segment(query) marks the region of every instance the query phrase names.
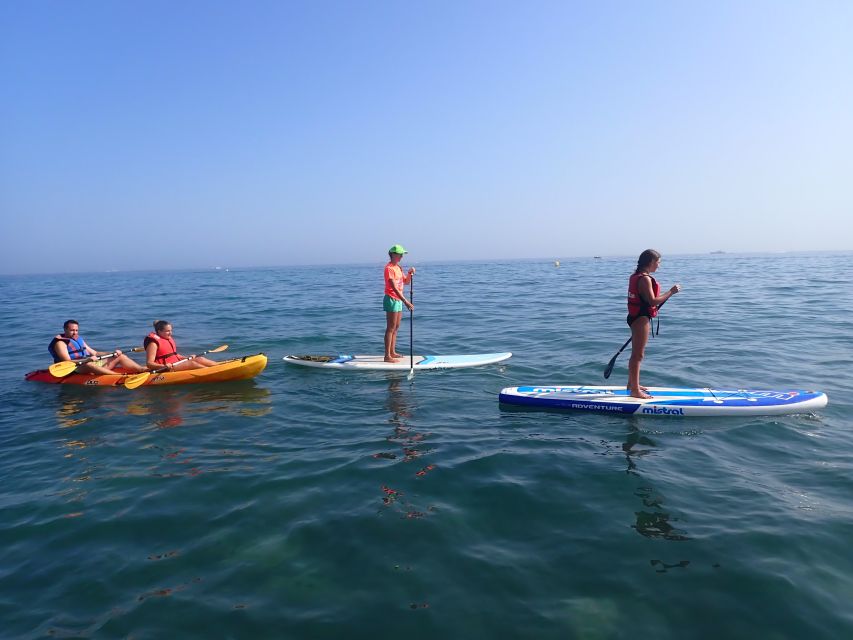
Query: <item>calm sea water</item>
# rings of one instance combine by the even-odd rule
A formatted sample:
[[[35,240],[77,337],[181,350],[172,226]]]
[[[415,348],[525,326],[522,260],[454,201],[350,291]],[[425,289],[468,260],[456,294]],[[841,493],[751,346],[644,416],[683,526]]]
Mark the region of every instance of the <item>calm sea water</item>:
[[[853,286],[853,254],[665,257],[658,280],[685,286],[663,311],[660,336],[650,343],[642,377],[646,385],[821,389],[831,404],[817,415],[680,420],[501,409],[496,396],[503,385],[602,382],[602,368],[628,336],[623,299],[633,259],[618,259],[452,264],[415,263],[415,350],[434,353],[515,352],[506,364],[461,371],[421,372],[410,384],[403,375],[302,370],[281,363],[287,353],[380,352],[382,343],[381,262],[374,265],[164,273],[114,273],[0,278],[4,338],[0,414],[0,636],[12,638],[578,638],[853,638]],[[46,344],[67,317],[77,318],[87,342],[101,349],[138,345],[154,319],[169,319],[183,351],[201,350],[227,341],[233,354],[268,353],[270,366],[252,382],[180,388],[90,389],[26,383],[23,373],[47,365]],[[610,381],[625,381],[627,352]],[[408,352],[408,319],[401,330],[400,351]]]

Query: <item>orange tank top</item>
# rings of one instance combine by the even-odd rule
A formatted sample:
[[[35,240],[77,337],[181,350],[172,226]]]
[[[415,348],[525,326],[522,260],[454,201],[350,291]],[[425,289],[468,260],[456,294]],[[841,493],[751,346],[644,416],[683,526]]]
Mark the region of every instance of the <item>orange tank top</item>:
[[[385,294],[395,299],[402,300],[394,291],[389,281],[393,281],[401,293],[403,292],[404,284],[404,278],[402,268],[398,265],[389,262],[384,269]]]

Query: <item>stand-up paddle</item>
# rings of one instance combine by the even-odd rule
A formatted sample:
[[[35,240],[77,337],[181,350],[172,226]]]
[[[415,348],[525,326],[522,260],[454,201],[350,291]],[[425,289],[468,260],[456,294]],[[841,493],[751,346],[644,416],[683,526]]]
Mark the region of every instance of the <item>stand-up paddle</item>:
[[[109,353],[85,358],[77,360],[70,360],[57,362],[51,365],[48,369],[51,375],[58,378],[67,376],[76,370],[79,365],[106,358],[114,357],[118,354],[118,350]],[[139,352],[144,351],[144,347],[135,347],[125,351],[130,352]]]
[[[622,352],[632,341],[632,337],[629,338],[622,346],[617,352],[610,360],[604,372],[604,378],[608,379],[612,373],[617,358]],[[666,300],[656,307],[659,309],[666,303]]]
[[[189,361],[209,353],[216,353],[224,351],[228,348],[228,344],[224,344],[219,347],[196,354],[185,358],[166,366],[150,371],[134,375],[127,378],[124,383],[125,388],[130,389],[134,389],[144,384],[151,375],[155,375],[169,371],[176,365]]]
[[[413,380],[414,374],[414,361],[413,338],[413,323],[414,313],[413,308],[410,311],[410,371],[407,377],[408,380]],[[410,301],[413,306],[413,292],[414,272],[410,276]]]

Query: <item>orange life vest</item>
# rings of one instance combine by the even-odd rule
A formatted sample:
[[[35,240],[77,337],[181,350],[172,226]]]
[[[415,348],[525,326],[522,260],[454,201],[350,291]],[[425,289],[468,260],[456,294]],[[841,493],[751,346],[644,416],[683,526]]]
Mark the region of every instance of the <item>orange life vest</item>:
[[[144,342],[145,349],[153,341],[157,346],[157,351],[155,357],[155,361],[164,365],[170,364],[178,361],[182,358],[178,355],[175,341],[171,338],[164,338],[153,332],[147,335]]]

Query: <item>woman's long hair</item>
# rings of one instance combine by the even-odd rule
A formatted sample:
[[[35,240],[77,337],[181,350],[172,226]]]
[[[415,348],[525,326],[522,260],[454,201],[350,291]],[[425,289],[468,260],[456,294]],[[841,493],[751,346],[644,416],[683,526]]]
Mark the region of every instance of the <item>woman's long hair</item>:
[[[647,271],[648,266],[655,260],[659,260],[661,258],[661,254],[657,251],[652,249],[646,249],[639,256],[635,273],[641,273]]]

